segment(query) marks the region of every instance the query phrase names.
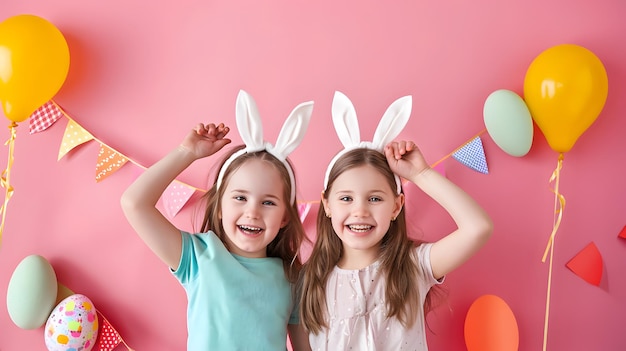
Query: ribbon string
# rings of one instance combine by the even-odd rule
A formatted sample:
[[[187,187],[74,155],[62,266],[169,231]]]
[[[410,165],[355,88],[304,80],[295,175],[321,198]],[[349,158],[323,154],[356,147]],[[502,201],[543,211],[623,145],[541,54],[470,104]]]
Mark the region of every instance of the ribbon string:
[[[548,277],[547,291],[546,306],[544,324],[543,351],[546,351],[547,347],[548,324],[549,318],[551,291],[551,287],[553,268],[554,240],[562,219],[562,217],[565,205],[565,198],[559,191],[560,172],[563,164],[563,153],[560,152],[557,165],[550,178],[549,183],[554,182],[555,185],[552,191],[555,195],[554,202],[554,214],[553,229],[550,235],[547,246],[543,254],[542,262],[545,262],[547,254],[550,254]]]
[[[14,190],[10,182],[10,174],[11,170],[14,160],[14,147],[16,136],[16,131],[17,123],[13,122],[9,125],[10,131],[10,138],[4,144],[9,146],[9,152],[7,162],[7,168],[4,170],[0,179],[0,184],[5,190],[5,199],[3,204],[0,210],[1,214],[0,233],[0,245],[1,243],[3,233],[8,203],[10,199],[14,192]]]

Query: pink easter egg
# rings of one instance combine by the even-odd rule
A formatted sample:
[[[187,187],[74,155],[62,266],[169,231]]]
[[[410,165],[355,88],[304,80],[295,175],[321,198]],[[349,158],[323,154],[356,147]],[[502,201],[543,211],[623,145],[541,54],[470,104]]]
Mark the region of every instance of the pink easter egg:
[[[49,351],[90,351],[94,347],[98,334],[98,318],[96,309],[90,299],[81,294],[74,294],[61,301],[53,310],[46,323],[44,331],[44,338],[46,346]]]

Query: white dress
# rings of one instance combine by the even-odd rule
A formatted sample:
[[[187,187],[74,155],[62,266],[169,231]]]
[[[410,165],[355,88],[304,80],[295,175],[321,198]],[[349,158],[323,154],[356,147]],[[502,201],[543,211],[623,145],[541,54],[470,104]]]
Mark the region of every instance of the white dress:
[[[343,350],[364,351],[397,351],[401,350],[422,351],[428,350],[425,331],[423,305],[426,294],[433,285],[441,283],[443,279],[438,281],[433,277],[430,261],[430,249],[433,244],[425,243],[416,248],[419,265],[422,276],[418,277],[418,286],[420,299],[419,314],[411,329],[406,330],[396,318],[387,319],[384,293],[386,284],[380,271],[380,261],[360,270],[345,270],[336,266],[329,276],[326,289],[328,328],[316,335],[310,333],[309,340],[313,351],[339,351]]]

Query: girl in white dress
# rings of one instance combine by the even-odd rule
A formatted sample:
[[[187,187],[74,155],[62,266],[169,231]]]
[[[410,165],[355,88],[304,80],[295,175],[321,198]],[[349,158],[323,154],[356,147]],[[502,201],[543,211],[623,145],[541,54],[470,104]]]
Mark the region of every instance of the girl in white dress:
[[[308,331],[312,350],[427,350],[425,327],[425,314],[430,306],[429,299],[431,288],[443,281],[444,276],[464,263],[486,243],[492,232],[492,222],[483,209],[466,193],[446,178],[430,168],[417,146],[411,141],[392,142],[406,124],[411,111],[411,97],[400,98],[389,107],[379,124],[372,142],[361,142],[355,113],[351,103],[346,96],[336,91],[333,103],[333,119],[337,133],[345,148],[335,156],[328,167],[317,222],[317,238],[311,255],[304,268],[302,283],[301,322]],[[407,234],[402,188],[399,176],[414,183],[448,212],[456,223],[457,229],[433,243],[415,242]]]

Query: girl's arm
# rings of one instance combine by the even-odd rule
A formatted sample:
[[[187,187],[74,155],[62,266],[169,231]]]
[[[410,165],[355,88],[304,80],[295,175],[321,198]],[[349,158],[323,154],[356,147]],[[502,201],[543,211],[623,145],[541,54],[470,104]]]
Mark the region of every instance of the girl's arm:
[[[436,171],[432,170],[425,161],[422,154],[413,142],[393,142],[384,150],[393,171],[400,176],[416,184],[420,189],[443,207],[450,215],[457,225],[457,229],[451,233],[434,243],[430,254],[432,270],[435,278],[439,279],[457,268],[465,262],[485,244],[492,234],[493,226],[491,219],[475,200],[459,187]]]
[[[175,178],[192,163],[199,158],[208,156],[218,151],[231,141],[223,137],[228,133],[228,128],[221,124],[217,126],[210,124],[206,126],[200,124],[188,134],[183,143],[149,168],[128,187],[121,197],[121,203],[123,211],[128,221],[139,236],[156,255],[171,268],[177,270],[180,258],[182,242],[180,232],[174,225],[167,220],[155,206],[162,193]]]

